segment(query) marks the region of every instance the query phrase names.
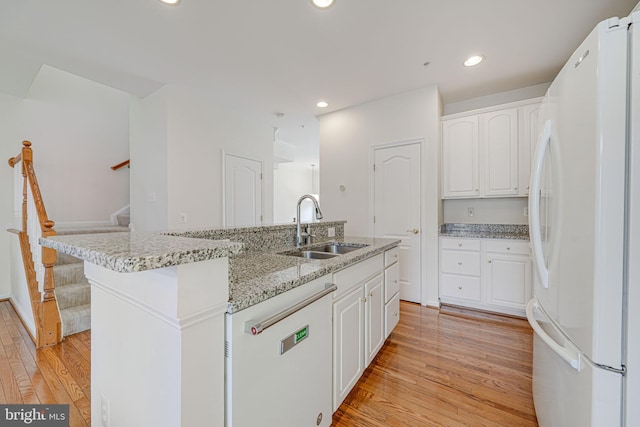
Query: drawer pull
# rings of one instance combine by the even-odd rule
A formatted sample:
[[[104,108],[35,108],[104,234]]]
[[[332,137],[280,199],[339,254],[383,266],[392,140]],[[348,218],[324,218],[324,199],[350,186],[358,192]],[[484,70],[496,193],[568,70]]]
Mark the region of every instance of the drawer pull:
[[[462,286],[458,286],[458,289],[461,290],[462,290]]]
[[[492,260],[488,260],[488,263],[492,263]]]
[[[458,243],[458,246],[461,247],[464,245],[462,243]]]
[[[460,261],[458,261],[458,265],[460,265],[461,267],[462,263],[461,261]]]
[[[507,246],[506,249],[509,250],[512,248],[509,246]]]

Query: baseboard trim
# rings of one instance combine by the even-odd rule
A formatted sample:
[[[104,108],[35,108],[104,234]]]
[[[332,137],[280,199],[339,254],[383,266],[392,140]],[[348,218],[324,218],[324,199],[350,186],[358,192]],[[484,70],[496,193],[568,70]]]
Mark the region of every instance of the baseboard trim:
[[[24,320],[12,298],[8,297],[10,298],[6,298],[0,299],[0,302],[4,301],[8,301],[12,307],[18,318],[22,324],[25,330],[31,339],[35,346],[36,344],[37,346],[35,337],[32,333],[30,329]]]

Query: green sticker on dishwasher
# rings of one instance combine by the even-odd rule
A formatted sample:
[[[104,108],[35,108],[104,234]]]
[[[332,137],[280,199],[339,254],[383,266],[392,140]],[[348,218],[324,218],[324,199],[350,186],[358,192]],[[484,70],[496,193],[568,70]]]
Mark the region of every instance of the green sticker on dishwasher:
[[[307,326],[302,329],[296,332],[295,335],[295,339],[294,343],[296,344],[304,339],[308,336],[308,326]]]

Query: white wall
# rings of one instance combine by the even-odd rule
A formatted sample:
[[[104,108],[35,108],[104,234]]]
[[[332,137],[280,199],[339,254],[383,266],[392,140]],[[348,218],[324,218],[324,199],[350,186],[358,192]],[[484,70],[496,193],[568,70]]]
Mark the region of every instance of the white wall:
[[[34,153],[34,164],[49,217],[59,225],[63,223],[110,223],[110,214],[129,204],[129,176],[126,168],[113,172],[110,167],[129,158],[129,131],[128,126],[129,96],[125,93],[48,66],[43,66],[30,89],[27,97],[20,105],[18,113],[18,126],[20,139],[31,140]],[[20,141],[13,141],[16,152],[20,149]]]
[[[131,137],[132,169],[139,168],[131,182],[131,210],[132,222],[136,230],[185,229],[205,228],[222,226],[223,203],[222,168],[224,152],[262,161],[264,174],[262,203],[265,223],[273,222],[273,129],[271,125],[248,114],[217,105],[211,98],[179,87],[168,86],[142,100],[132,100]],[[182,212],[187,213],[188,223],[179,223],[179,217]],[[156,202],[149,202],[149,192],[156,192]],[[165,152],[149,155],[151,151]],[[159,197],[166,193],[166,200]]]
[[[9,167],[6,161],[20,152],[21,145],[19,133],[16,126],[18,109],[22,99],[0,93],[0,201],[0,224],[2,228],[0,232],[0,299],[9,297],[11,290],[11,278],[12,274],[11,263],[11,248],[17,243],[18,237],[5,231],[8,228],[14,227],[13,192],[13,169]]]
[[[525,197],[514,197],[516,198],[458,199],[444,200],[444,223],[490,224],[520,224],[524,225],[528,224],[528,217],[524,215],[524,209],[528,209],[528,199]],[[468,217],[468,208],[474,208],[474,217]]]
[[[423,278],[423,304],[438,305],[438,228],[442,218],[440,198],[440,122],[441,104],[437,86],[433,86],[392,96],[336,112],[320,116],[320,193],[325,219],[346,219],[345,235],[358,236],[369,236],[373,233],[371,189],[371,146],[410,140],[423,140],[423,186],[424,192],[423,215]],[[339,185],[345,185],[346,191],[340,192]]]
[[[130,177],[130,214],[131,228],[136,231],[155,230],[166,230],[168,226],[167,161],[167,88],[162,88],[143,99],[131,95],[130,102],[130,156],[131,160]]]
[[[296,207],[298,199],[305,194],[313,194],[317,192],[317,187],[315,190],[313,183],[319,179],[319,169],[315,167],[315,173],[309,164],[300,162],[281,163],[278,168],[273,170],[274,182],[274,223],[291,223],[296,216]],[[311,218],[312,208],[311,210],[312,202],[308,201],[304,201],[302,205],[301,216],[303,222],[308,222]],[[324,204],[320,202],[321,209],[324,209]],[[312,180],[312,173],[316,175]]]

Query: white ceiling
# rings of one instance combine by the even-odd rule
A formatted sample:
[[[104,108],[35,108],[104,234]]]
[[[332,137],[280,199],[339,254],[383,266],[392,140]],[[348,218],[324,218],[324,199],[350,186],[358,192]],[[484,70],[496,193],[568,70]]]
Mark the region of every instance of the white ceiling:
[[[164,84],[190,85],[211,96],[212,100],[254,115],[261,115],[279,129],[278,138],[301,147],[301,153],[317,145],[317,121],[314,116],[404,91],[437,84],[445,103],[449,103],[551,81],[565,61],[596,23],[611,16],[626,16],[638,0],[336,0],[335,7],[322,11],[311,6],[309,0],[182,0],[179,7],[166,6],[157,0],[0,0],[0,91],[24,97],[40,63],[44,63],[143,97]],[[486,60],[476,68],[463,68],[462,61],[471,54],[485,54]],[[331,104],[323,111],[314,105],[320,98]],[[275,118],[277,111],[286,114],[282,119]]]

